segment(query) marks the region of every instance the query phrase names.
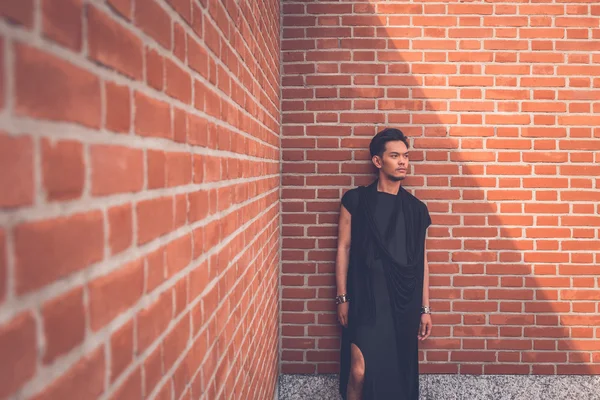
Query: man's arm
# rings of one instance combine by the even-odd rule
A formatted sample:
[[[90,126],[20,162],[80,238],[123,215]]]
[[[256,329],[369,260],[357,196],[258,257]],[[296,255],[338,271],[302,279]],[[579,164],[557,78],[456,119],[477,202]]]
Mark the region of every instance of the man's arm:
[[[423,288],[422,305],[425,306],[429,306],[429,273],[425,243],[424,245],[424,273]]]
[[[342,204],[340,212],[338,230],[338,246],[336,261],[336,273],[337,295],[347,293],[347,278],[349,259],[351,236],[351,214]]]
[[[426,339],[430,336],[432,329],[432,324],[431,315],[422,313],[421,318],[421,322],[419,330],[418,338],[421,342]],[[426,255],[426,251],[424,248],[424,270],[423,289],[422,306],[429,306],[429,272],[427,259]]]

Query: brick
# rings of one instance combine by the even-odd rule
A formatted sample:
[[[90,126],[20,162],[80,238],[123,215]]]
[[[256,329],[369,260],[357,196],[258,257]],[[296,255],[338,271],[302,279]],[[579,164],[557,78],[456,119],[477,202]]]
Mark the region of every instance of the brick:
[[[104,87],[105,89],[105,104],[104,106],[106,114],[105,125],[104,123],[105,128],[113,132],[128,133],[131,127],[131,97],[129,87],[119,85],[112,82],[106,82]]]
[[[164,81],[165,77],[164,70],[165,70],[163,57],[155,50],[147,47],[146,52],[146,74],[147,76],[146,83],[152,87],[158,90],[162,90],[164,86]]]
[[[173,54],[180,60],[185,63],[186,61],[187,46],[186,42],[187,38],[186,39],[186,34],[183,28],[179,23],[174,23],[174,34],[173,39],[174,43]]]
[[[54,142],[45,138],[42,141],[42,161],[43,183],[47,199],[52,201],[57,200],[71,200],[80,198],[83,192],[85,176],[85,167],[83,159],[83,147],[82,143],[75,141],[64,141]]]
[[[189,0],[166,0],[176,12],[190,25],[192,24],[192,2]]]
[[[17,115],[56,121],[63,121],[76,123],[93,128],[99,128],[101,120],[101,107],[100,84],[98,77],[89,72],[37,49],[19,43],[16,47],[16,54],[15,111]]]
[[[104,356],[104,347],[99,347],[75,363],[66,373],[62,375],[32,399],[38,400],[67,399],[73,399],[96,398],[104,392],[104,384],[105,368],[106,362]]]
[[[155,399],[158,400],[172,400],[172,385],[171,380],[167,380],[163,385],[158,391],[156,396]]]
[[[144,288],[144,275],[143,260],[139,259],[116,269],[107,275],[98,278],[89,284],[89,303],[90,325],[93,330],[97,330],[101,328],[111,321],[120,314],[130,308],[141,298]]]
[[[81,50],[82,42],[82,0],[43,0],[42,7],[42,30],[45,36],[58,43],[78,52]]]
[[[132,16],[132,1],[130,0],[107,0],[108,4],[116,11],[127,20],[131,20]]]
[[[104,13],[91,6],[88,11],[88,39],[89,57],[126,75],[137,80],[142,78],[143,48],[141,40],[130,31]]]
[[[1,2],[0,3],[0,16],[7,18],[10,21],[24,26],[28,28],[32,28],[34,19],[34,0],[6,0]]]
[[[204,190],[198,190],[193,192],[188,195],[189,206],[188,219],[191,222],[195,222],[203,219],[207,217],[209,213],[209,200],[208,191]]]
[[[22,294],[60,279],[103,259],[104,249],[104,238],[103,217],[101,211],[90,211],[69,216],[39,221],[22,223],[15,228],[15,265],[16,293]]]
[[[214,125],[209,123],[204,118],[198,117],[194,115],[188,115],[188,144],[195,145],[207,147],[209,142],[209,138],[211,138],[215,135]]]
[[[127,322],[117,331],[113,333],[110,339],[111,368],[110,377],[110,381],[113,382],[118,378],[131,363],[133,361],[134,353],[134,320],[132,319]]]
[[[192,238],[191,234],[188,234],[171,242],[167,245],[166,252],[166,265],[167,277],[170,277],[184,268],[188,266],[191,261],[192,245]]]
[[[36,370],[37,349],[36,330],[36,325],[33,317],[30,312],[25,312],[20,314],[4,324],[0,326],[0,354],[2,354],[2,363],[0,363],[0,395],[3,399],[18,389],[35,374]]]
[[[206,96],[207,90],[205,85],[201,82],[196,80],[194,83],[194,107],[201,111],[205,111],[206,101]],[[202,118],[195,118],[195,122],[199,124],[202,122]]]
[[[202,23],[204,27],[205,31],[205,42],[207,46],[217,58],[220,58],[220,38],[221,36],[214,24],[210,21],[205,14]]]
[[[184,311],[187,306],[189,302],[188,297],[188,291],[187,286],[188,277],[183,277],[177,282],[173,291],[174,299],[175,297],[175,302],[174,317],[176,317]]]
[[[85,335],[85,320],[83,300],[83,289],[78,287],[63,295],[44,304],[42,310],[44,333],[46,340],[46,350],[44,354],[43,360],[45,364],[50,364],[59,356],[65,354],[83,342]]]
[[[231,187],[226,187],[218,189],[217,194],[218,201],[217,206],[217,210],[220,211],[228,209],[231,206],[232,202],[232,198],[233,196]]]
[[[187,215],[188,209],[187,198],[186,194],[180,194],[175,196],[175,209],[174,228],[176,229],[181,227],[187,224]]]
[[[139,312],[137,319],[137,350],[140,354],[149,346],[164,332],[172,318],[172,298],[170,290],[161,294],[155,302]]]
[[[162,368],[162,346],[157,346],[157,348],[145,359],[143,367],[144,371],[144,392],[147,395],[152,392],[163,375]]]
[[[146,293],[150,293],[165,280],[166,275],[165,270],[165,248],[163,247],[147,255],[146,260],[147,271],[146,276]]]
[[[203,12],[199,5],[194,2],[192,4],[192,19],[193,17],[192,27],[198,39],[202,39],[203,33],[202,23],[203,17]],[[188,42],[189,44],[189,39]]]
[[[171,231],[173,226],[173,199],[170,197],[164,197],[160,198],[141,201],[136,205],[138,241],[138,245],[146,243]]]
[[[166,93],[170,96],[179,100],[186,104],[191,104],[191,95],[192,81],[190,75],[179,67],[172,61],[169,59],[165,59],[166,69]]]
[[[146,136],[168,138],[172,138],[171,123],[171,109],[169,104],[163,102],[149,97],[139,92],[135,92],[135,106],[136,110],[135,117],[135,131],[137,135]]]
[[[135,23],[139,28],[167,50],[171,50],[172,46],[171,27],[171,19],[164,9],[154,0],[136,0],[135,5]]]
[[[109,145],[93,145],[90,150],[91,155],[92,183],[91,188],[93,196],[99,196],[129,192],[136,192],[142,189],[144,178],[143,154],[142,150],[125,147]],[[115,179],[118,175],[119,179]]]
[[[173,328],[166,337],[163,343],[163,363],[166,370],[170,369],[186,347],[190,337],[190,323],[189,314],[185,314],[183,317]]]
[[[149,189],[162,188],[166,186],[166,154],[162,151],[148,150],[147,155],[147,180]]]
[[[142,400],[142,384],[141,369],[139,368],[133,372],[117,390],[111,399],[116,400],[125,399],[138,400]]]
[[[4,68],[4,54],[5,42],[4,38],[0,38],[0,110],[2,110],[5,106],[5,97]]]
[[[6,238],[6,234],[4,230],[0,228],[0,305],[5,300],[6,296],[7,272],[7,262],[8,258]]]
[[[189,37],[187,42],[188,44],[188,55],[187,63],[188,61],[188,66],[201,75],[207,80],[209,76],[208,55],[205,49],[196,41],[193,38]]]
[[[192,399],[189,387],[184,393],[184,391],[188,384],[192,379],[191,378],[194,371],[190,365],[190,361],[194,355],[188,351],[185,358],[178,365],[173,373],[172,384],[174,392],[173,393],[174,398]],[[226,392],[225,395],[230,396]],[[199,366],[198,364],[197,368],[198,370]]]
[[[194,154],[193,157],[193,182],[199,184],[197,183],[202,183],[204,178],[204,166],[203,159],[202,155]]]
[[[108,239],[110,248],[110,253],[113,255],[117,254],[129,248],[133,242],[133,214],[132,207],[129,203],[124,205],[114,206],[108,210],[108,223],[109,235]]]
[[[33,142],[30,137],[24,136],[12,137],[0,131],[0,187],[4,189],[0,193],[0,207],[15,207],[33,204],[34,188],[33,155]]]
[[[170,153],[166,153],[166,183],[167,187],[171,187],[185,185],[191,183],[192,179],[192,159],[189,153]]]
[[[205,164],[205,182],[214,182],[220,180],[222,176],[220,165],[220,159],[217,157],[208,156],[204,156]]]
[[[198,296],[202,293],[209,283],[209,279],[208,262],[204,262],[197,267],[193,269],[190,273],[189,278],[189,284],[190,302],[193,302],[197,296]],[[194,315],[194,336],[202,326],[204,322],[203,318],[197,320]],[[196,234],[194,231],[194,237]]]
[[[183,110],[176,108],[174,110],[174,122],[173,126],[174,134],[174,140],[179,143],[187,143],[188,130],[187,125],[188,120],[187,113]]]

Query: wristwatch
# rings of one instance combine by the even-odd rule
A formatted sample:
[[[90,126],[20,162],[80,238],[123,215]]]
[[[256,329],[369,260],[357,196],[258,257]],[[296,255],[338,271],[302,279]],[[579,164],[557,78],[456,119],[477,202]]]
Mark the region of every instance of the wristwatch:
[[[421,314],[431,314],[431,310],[429,306],[422,306],[421,309]]]
[[[349,301],[349,299],[346,293],[339,295],[335,297],[336,306],[337,305],[338,305],[345,302]]]

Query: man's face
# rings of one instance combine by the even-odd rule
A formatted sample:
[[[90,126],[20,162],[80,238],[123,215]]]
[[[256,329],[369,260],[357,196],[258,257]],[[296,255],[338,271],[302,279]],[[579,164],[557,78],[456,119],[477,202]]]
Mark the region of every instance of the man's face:
[[[386,143],[385,150],[382,157],[374,156],[372,160],[376,167],[392,181],[400,181],[405,179],[407,174],[409,161],[408,154],[408,150],[404,142],[399,140],[397,141],[390,141]]]

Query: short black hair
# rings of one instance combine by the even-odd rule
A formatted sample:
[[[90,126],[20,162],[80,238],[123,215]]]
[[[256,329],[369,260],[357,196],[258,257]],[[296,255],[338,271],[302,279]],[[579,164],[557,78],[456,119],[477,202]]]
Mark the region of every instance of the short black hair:
[[[390,141],[402,141],[406,145],[407,149],[409,148],[408,139],[401,130],[394,128],[386,128],[375,135],[371,141],[369,148],[372,157],[376,155],[382,157],[386,147],[386,143]]]

